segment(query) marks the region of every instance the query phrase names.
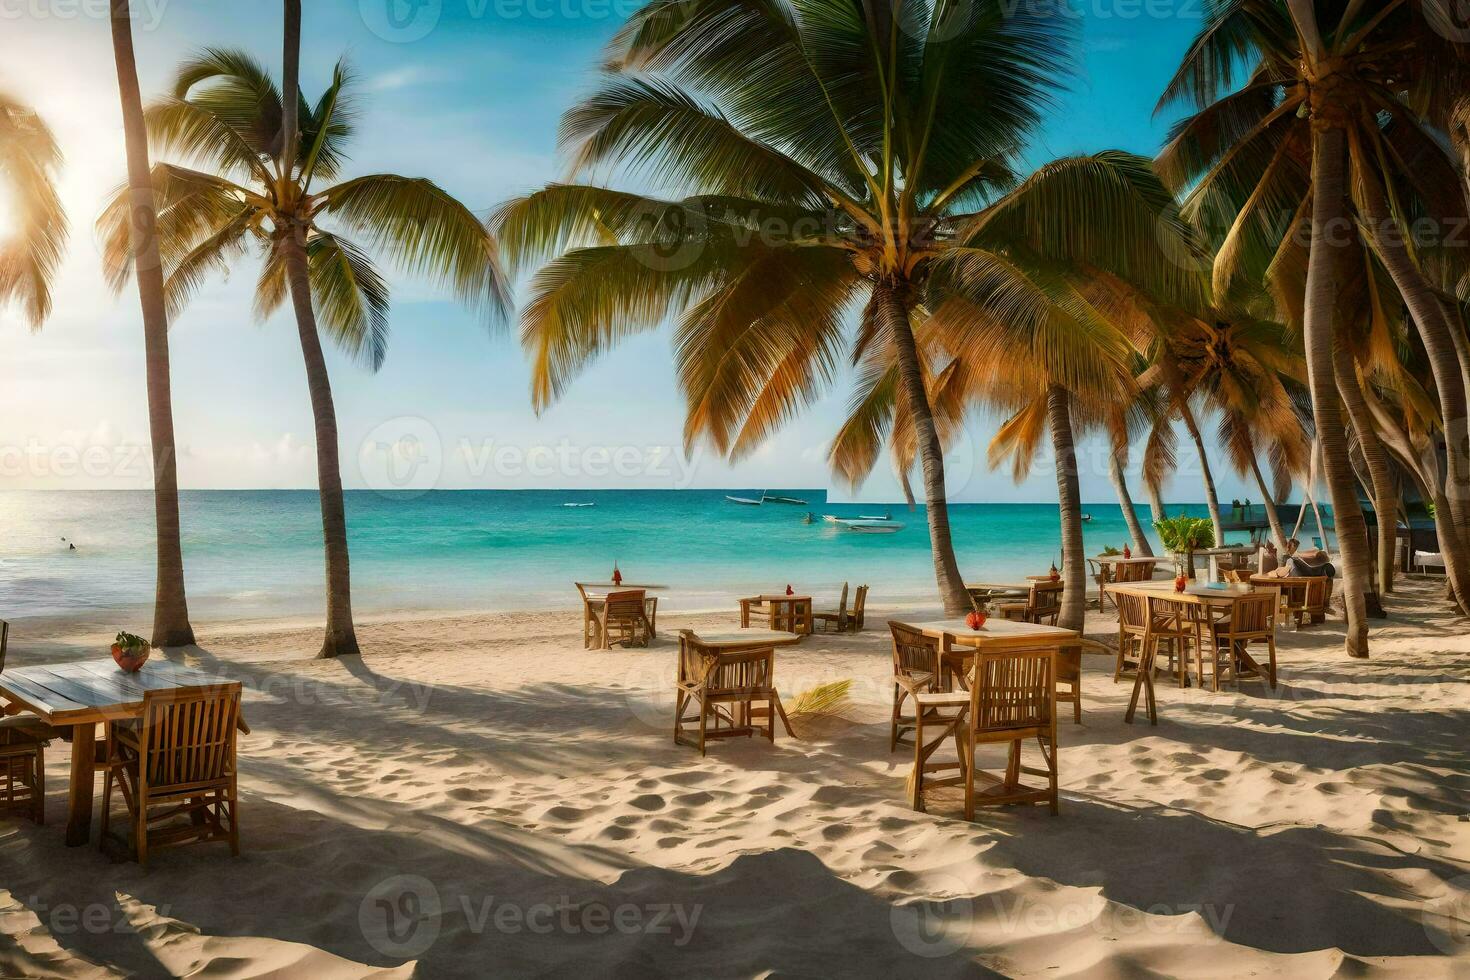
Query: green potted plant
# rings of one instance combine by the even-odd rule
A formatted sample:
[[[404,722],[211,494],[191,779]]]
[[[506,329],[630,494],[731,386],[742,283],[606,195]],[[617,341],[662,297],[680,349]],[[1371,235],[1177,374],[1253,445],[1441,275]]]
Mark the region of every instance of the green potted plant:
[[[1214,527],[1209,519],[1179,515],[1153,522],[1162,543],[1175,557],[1175,563],[1180,575],[1191,578],[1195,575],[1194,553],[1197,549],[1209,547],[1214,539]]]
[[[139,636],[123,631],[119,631],[111,648],[111,655],[121,670],[130,673],[136,673],[148,659],[151,651],[148,641]]]

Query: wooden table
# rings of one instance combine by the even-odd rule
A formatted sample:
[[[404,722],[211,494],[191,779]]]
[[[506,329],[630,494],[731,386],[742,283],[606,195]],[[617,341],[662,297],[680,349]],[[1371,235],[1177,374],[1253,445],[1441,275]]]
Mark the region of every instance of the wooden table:
[[[702,647],[715,651],[715,656],[765,650],[771,653],[771,682],[774,687],[774,653],[776,648],[797,645],[803,637],[790,631],[743,627],[739,629],[692,634],[693,639]],[[748,712],[749,704],[734,707],[731,721],[733,734],[753,732]],[[677,670],[676,685],[682,688],[691,677],[690,673],[694,668],[681,655]],[[796,736],[781,704],[778,699],[775,703],[778,715],[789,737]],[[712,658],[706,656],[703,669],[709,669]],[[676,741],[679,736],[676,723]]]
[[[1128,583],[1111,583],[1104,587],[1109,592],[1164,599],[1181,605],[1207,609],[1233,609],[1236,599],[1259,592],[1254,586],[1234,584],[1217,587],[1188,584],[1183,592],[1177,591],[1172,581],[1160,581]],[[1129,706],[1125,714],[1125,721],[1132,722],[1141,688],[1149,705],[1155,704],[1155,691],[1152,678],[1153,654],[1146,654],[1141,657]],[[1195,615],[1192,620],[1194,626],[1197,656],[1203,656],[1205,620]],[[1249,669],[1260,671],[1260,665],[1244,650],[1238,650],[1238,654]],[[1187,670],[1181,653],[1179,668],[1179,687],[1188,686]],[[1120,650],[1122,642],[1120,625]]]
[[[979,630],[971,630],[963,619],[940,620],[898,624],[940,641],[941,661],[941,684],[950,689],[953,677],[965,675],[976,650],[987,650],[1050,647],[1058,650],[1069,643],[1078,641],[1081,635],[1076,631],[1055,626],[992,618]]]
[[[667,589],[666,585],[648,584],[615,583],[610,582],[575,582],[583,602],[584,626],[584,648],[590,648],[590,626],[596,616],[601,604],[605,601],[608,594],[623,591],[655,591]],[[645,613],[648,619],[650,641],[656,637],[657,597],[646,597],[645,602]]]
[[[1207,557],[1209,561],[1210,576],[1212,580],[1219,580],[1220,576],[1218,562],[1219,558],[1229,556],[1236,557],[1253,555],[1258,551],[1258,547],[1253,545],[1247,546],[1227,546],[1217,547],[1219,548],[1197,549],[1192,553],[1197,557]]]
[[[800,595],[770,594],[743,598],[739,600],[741,629],[750,628],[751,611],[756,607],[761,607],[769,611],[770,629],[802,636],[812,633],[812,597]]]
[[[81,846],[89,841],[95,785],[95,732],[97,724],[142,717],[144,692],[208,686],[222,682],[220,676],[167,661],[156,655],[136,674],[126,674],[109,659],[9,669],[0,674],[0,695],[26,708],[52,727],[72,729],[72,754],[66,841],[67,846]]]

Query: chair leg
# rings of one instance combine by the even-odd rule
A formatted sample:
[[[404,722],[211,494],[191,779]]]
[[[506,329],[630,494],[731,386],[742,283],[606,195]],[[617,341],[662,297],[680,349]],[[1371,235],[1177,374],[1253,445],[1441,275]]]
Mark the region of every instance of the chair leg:
[[[901,702],[904,692],[899,685],[895,684],[891,715],[890,753],[896,750],[898,742],[898,732]]]
[[[227,806],[228,812],[229,840],[232,856],[238,857],[240,853],[239,840],[238,809],[238,790],[236,781],[232,779],[225,798],[222,808]]]
[[[699,749],[702,757],[706,754],[706,736],[708,719],[711,706],[709,702],[701,699],[700,704],[699,730],[698,737]]]
[[[1269,635],[1267,639],[1269,656],[1269,675],[1270,687],[1274,690],[1277,686],[1277,656],[1274,635]]]
[[[924,813],[923,793],[924,737],[924,713],[922,708],[916,708],[915,729],[914,762],[909,781],[909,801],[911,809]]]
[[[104,783],[100,819],[100,828],[99,845],[106,848],[109,834],[111,805],[114,776],[114,769],[110,764],[104,771]],[[111,761],[111,753],[109,744],[109,761]]]
[[[1073,703],[1074,723],[1081,724],[1082,718],[1081,691],[1081,684],[1080,679],[1073,682],[1072,689]]]

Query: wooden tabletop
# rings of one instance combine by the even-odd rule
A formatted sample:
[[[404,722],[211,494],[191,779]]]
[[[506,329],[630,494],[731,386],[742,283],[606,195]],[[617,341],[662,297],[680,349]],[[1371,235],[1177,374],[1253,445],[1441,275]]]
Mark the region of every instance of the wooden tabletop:
[[[751,627],[731,630],[705,633],[696,633],[694,639],[703,646],[722,649],[749,647],[784,646],[797,644],[803,637],[790,632]]]
[[[125,673],[109,659],[102,659],[9,669],[0,674],[0,693],[29,709],[50,725],[76,726],[140,716],[146,691],[208,686],[224,682],[222,676],[183,666],[156,656],[134,674]]]
[[[803,601],[807,602],[811,601],[811,596],[798,594],[788,595],[784,594],[764,594],[757,596],[743,598],[739,601],[750,603],[759,602],[799,602]]]
[[[1120,555],[1103,555],[1097,556],[1092,560],[1102,564],[1156,564],[1166,559],[1150,556],[1136,556],[1124,557]]]
[[[966,583],[965,588],[971,590],[987,590],[999,592],[1029,592],[1033,583],[1028,581],[1020,583]]]
[[[1076,639],[1079,635],[1076,631],[1059,627],[993,618],[988,619],[984,627],[977,631],[969,628],[964,619],[953,619],[898,624],[936,639],[952,638],[956,642],[978,647],[1024,646],[1030,644],[1060,643],[1069,639]]]
[[[1171,580],[1159,580],[1151,582],[1121,583],[1109,583],[1104,586],[1107,591],[1147,597],[1153,596],[1194,604],[1209,604],[1213,602],[1230,602],[1258,591],[1252,586],[1226,583],[1222,588],[1189,584],[1183,592],[1176,591]]]

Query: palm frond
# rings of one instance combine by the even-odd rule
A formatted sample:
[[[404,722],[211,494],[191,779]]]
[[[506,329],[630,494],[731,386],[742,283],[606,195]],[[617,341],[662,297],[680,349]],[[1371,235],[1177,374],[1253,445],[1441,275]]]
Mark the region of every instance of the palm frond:
[[[51,282],[62,257],[68,235],[67,221],[55,184],[62,157],[52,132],[34,111],[0,92],[0,180],[10,192],[7,200],[17,210],[14,219],[15,234],[10,239],[0,238],[0,304],[17,301],[32,327],[37,329],[52,310]]]
[[[368,365],[375,371],[380,368],[386,356],[389,332],[389,289],[387,283],[365,252],[350,242],[336,235],[318,231],[307,243],[308,267],[318,327],[326,333],[342,351]]]

